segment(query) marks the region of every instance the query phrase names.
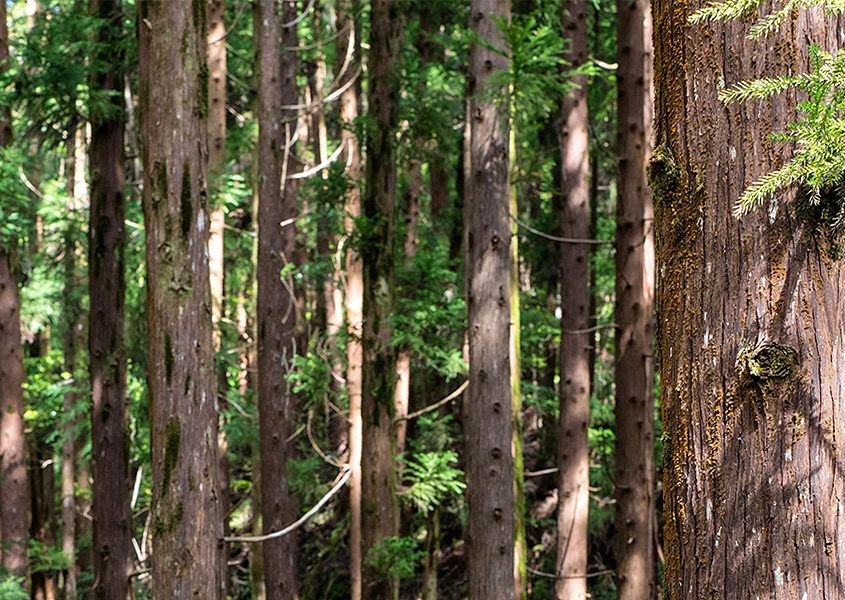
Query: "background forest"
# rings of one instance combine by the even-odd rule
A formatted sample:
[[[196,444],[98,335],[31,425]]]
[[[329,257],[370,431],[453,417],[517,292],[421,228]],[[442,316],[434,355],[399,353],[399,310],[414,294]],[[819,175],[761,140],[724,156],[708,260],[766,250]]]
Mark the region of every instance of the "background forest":
[[[1,599],[188,597],[188,588],[156,581],[202,578],[232,598],[465,598],[468,591],[466,530],[496,529],[472,524],[472,479],[474,439],[494,430],[493,421],[469,411],[475,338],[467,335],[467,288],[482,260],[465,249],[474,214],[496,213],[504,189],[507,298],[502,373],[509,419],[503,444],[515,450],[504,484],[512,524],[504,579],[515,593],[470,598],[660,598],[663,558],[658,523],[661,440],[652,352],[653,241],[644,166],[650,132],[650,18],[645,4],[612,2],[541,0],[500,1],[408,0],[209,1],[7,0],[0,7],[3,128],[0,168],[0,378],[3,418],[0,530],[2,537]],[[467,120],[479,129],[494,118],[505,170],[477,160]],[[317,504],[319,509],[287,536],[266,542],[246,539],[290,525]],[[215,484],[212,496],[192,502],[198,472]],[[191,94],[202,100],[176,118],[169,110]],[[496,581],[487,562],[468,575]],[[631,360],[615,348],[618,338],[633,347]],[[24,374],[16,372],[15,354],[22,351]],[[484,329],[492,316],[469,316]],[[498,399],[485,390],[475,404]],[[617,29],[625,52],[617,61]],[[618,416],[620,392],[629,412]]]

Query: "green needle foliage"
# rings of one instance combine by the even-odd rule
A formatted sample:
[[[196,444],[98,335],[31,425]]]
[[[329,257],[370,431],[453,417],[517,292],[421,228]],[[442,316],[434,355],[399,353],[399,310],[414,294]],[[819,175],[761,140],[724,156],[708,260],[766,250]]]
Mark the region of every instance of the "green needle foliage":
[[[845,121],[842,117],[845,106],[845,52],[828,53],[813,45],[809,50],[812,64],[810,72],[796,76],[768,78],[740,83],[719,93],[719,98],[726,104],[757,98],[764,99],[791,89],[798,89],[806,94],[807,99],[798,105],[799,121],[790,124],[785,132],[774,134],[772,139],[795,142],[796,150],[793,158],[782,167],[767,174],[750,185],[741,196],[734,210],[735,216],[740,216],[757,207],[778,191],[799,184],[807,190],[810,204],[818,205],[822,197],[835,191],[841,184],[845,166]]]
[[[452,466],[458,459],[457,453],[452,450],[442,452],[428,452],[415,454],[412,459],[408,460],[404,472],[404,479],[410,485],[405,491],[403,495],[405,499],[411,502],[421,511],[427,513],[440,505],[449,494],[459,495],[466,487],[462,480],[463,472]]]

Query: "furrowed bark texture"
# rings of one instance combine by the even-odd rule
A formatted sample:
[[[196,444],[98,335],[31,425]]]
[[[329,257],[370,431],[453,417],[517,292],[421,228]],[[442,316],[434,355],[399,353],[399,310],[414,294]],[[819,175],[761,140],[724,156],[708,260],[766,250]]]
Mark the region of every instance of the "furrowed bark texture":
[[[346,256],[346,277],[345,304],[347,328],[347,361],[346,382],[349,399],[348,433],[349,463],[352,472],[349,482],[350,532],[349,544],[351,600],[360,600],[362,592],[362,535],[361,494],[362,418],[361,409],[363,350],[362,344],[363,328],[363,265],[358,249],[348,246]],[[351,128],[359,113],[360,87],[356,81],[340,96],[340,114],[344,127],[341,134],[347,152],[348,176],[351,184],[346,193],[345,206],[344,230],[348,236],[355,234],[355,220],[361,216],[361,201],[359,183],[361,176],[359,140]],[[355,0],[337,0],[337,27],[340,34],[336,43],[336,55],[344,58],[351,52],[349,64],[340,77],[338,85],[346,84],[354,75],[355,69],[360,62],[360,47],[357,29],[353,17],[357,4]]]
[[[281,272],[294,260],[295,228],[291,226],[282,229],[280,223],[296,215],[296,180],[284,180],[284,175],[295,169],[293,140],[296,118],[292,111],[281,109],[282,105],[296,104],[296,59],[293,51],[286,50],[280,54],[278,47],[293,48],[297,46],[295,27],[283,27],[280,40],[279,3],[275,0],[261,0],[255,4],[254,21],[257,49],[259,141],[257,146],[259,178],[257,295],[258,395],[260,421],[262,520],[264,533],[282,529],[296,518],[296,508],[289,490],[286,473],[294,398],[285,377],[292,368],[296,347],[297,308],[292,276]],[[286,535],[263,543],[263,555],[267,600],[288,600],[296,598],[296,535]],[[283,24],[292,21],[297,11],[295,3],[285,0],[282,4],[281,16]]]
[[[151,562],[154,600],[178,598],[222,599],[224,592],[221,509],[218,496],[217,410],[211,327],[211,303],[208,274],[207,129],[208,74],[206,62],[206,0],[194,0],[190,3],[143,1],[138,4],[141,110],[144,175],[143,203],[146,241],[146,276],[149,346],[147,360],[151,431],[153,552]]]
[[[491,90],[488,78],[496,72],[508,68],[507,58],[478,44],[470,46],[468,84],[468,171],[465,176],[466,191],[464,208],[469,355],[469,383],[464,418],[467,495],[468,504],[467,547],[469,600],[514,600],[514,480],[513,476],[510,353],[511,238],[509,156],[509,105],[492,96],[506,95],[506,90]],[[498,47],[504,44],[493,17],[510,18],[510,2],[499,0],[472,0],[470,11],[470,25],[480,38]]]
[[[369,104],[372,121],[367,133],[366,187],[362,207],[369,231],[360,249],[363,266],[363,358],[362,407],[364,447],[362,453],[362,557],[366,560],[367,553],[384,539],[398,534],[398,510],[395,493],[396,477],[394,465],[395,443],[393,424],[396,358],[392,342],[392,329],[388,320],[394,308],[395,273],[393,264],[396,233],[396,152],[394,134],[398,124],[399,74],[397,70],[403,33],[403,17],[408,8],[406,0],[374,0],[371,8],[369,68]],[[362,598],[384,600],[398,597],[398,582],[375,567],[363,564]]]
[[[0,446],[0,538],[4,543],[0,550],[0,566],[13,575],[26,578],[28,568],[28,551],[27,512],[28,501],[24,427],[24,407],[22,386],[25,376],[23,368],[20,323],[20,296],[14,271],[11,250],[7,240],[0,240],[0,358]],[[0,69],[8,69],[7,60],[9,56],[7,20],[5,2],[0,5]],[[9,107],[1,107],[0,112],[0,149],[12,143],[11,112]]]
[[[90,299],[89,360],[92,399],[91,410],[93,477],[93,541],[95,597],[101,600],[131,598],[129,575],[132,553],[131,543],[130,490],[127,449],[126,354],[124,334],[125,300],[124,250],[125,246],[125,215],[123,149],[123,123],[122,98],[108,96],[115,105],[112,118],[97,117],[98,112],[92,111],[90,158],[89,295]],[[98,34],[103,54],[95,59],[110,65],[110,70],[92,74],[91,88],[104,91],[121,89],[123,81],[119,69],[121,57],[115,56],[113,50],[121,33],[119,23],[120,8],[105,0],[91,0],[90,14],[108,20]]]
[[[845,597],[841,566],[845,557],[845,485],[840,425],[845,417],[843,358],[845,344],[845,267],[824,225],[805,213],[795,191],[784,193],[738,220],[731,213],[745,185],[784,163],[794,150],[768,137],[795,119],[795,94],[783,94],[770,101],[752,101],[725,107],[717,98],[718,90],[746,79],[808,72],[810,42],[834,51],[845,32],[843,17],[825,17],[820,9],[795,11],[774,35],[756,42],[747,39],[749,20],[690,25],[687,17],[703,4],[658,0],[653,5],[655,33],[656,148],[650,160],[650,182],[654,197],[658,251],[658,342],[663,405],[666,590],[670,598],[712,598],[824,599]]]
[[[651,133],[651,99],[650,95],[651,65],[650,14],[648,0],[618,1],[617,137],[618,163],[616,249],[616,329],[615,360],[616,504],[614,546],[618,600],[647,600],[654,597],[654,481],[653,296],[654,252],[651,194],[646,179],[646,163]]]
[[[581,600],[586,597],[587,531],[589,500],[589,455],[588,436],[590,381],[589,363],[591,336],[584,331],[590,327],[589,303],[588,248],[587,244],[562,244],[561,249],[561,335],[559,399],[560,413],[557,456],[559,469],[557,530],[556,595],[557,600]],[[584,75],[571,78],[579,86],[565,95],[562,102],[558,138],[561,156],[561,181],[562,189],[561,236],[583,239],[589,237],[588,134],[587,79]],[[574,67],[586,62],[586,2],[579,1],[570,4],[563,14],[562,23],[565,34],[570,40],[566,58]]]

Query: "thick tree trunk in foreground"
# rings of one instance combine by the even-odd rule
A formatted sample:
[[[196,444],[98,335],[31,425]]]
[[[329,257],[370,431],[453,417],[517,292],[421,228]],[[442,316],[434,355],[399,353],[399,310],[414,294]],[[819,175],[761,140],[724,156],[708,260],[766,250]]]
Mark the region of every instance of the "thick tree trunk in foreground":
[[[296,216],[296,185],[294,180],[283,180],[283,173],[295,170],[293,138],[295,126],[295,112],[281,109],[282,105],[296,104],[296,58],[293,50],[297,45],[295,28],[285,27],[280,41],[278,1],[261,0],[255,5],[254,20],[257,47],[258,105],[259,136],[257,149],[259,178],[257,291],[258,396],[260,424],[262,518],[264,533],[280,530],[296,518],[296,508],[288,487],[286,473],[294,398],[285,377],[291,369],[296,347],[295,339],[297,318],[292,276],[283,282],[280,273],[294,260],[295,229],[291,224],[282,229],[280,223]],[[265,542],[262,547],[267,600],[285,600],[296,598],[296,536],[288,535]],[[296,4],[286,1],[282,5],[282,23],[291,22],[296,16]],[[280,43],[287,49],[280,54]]]
[[[470,46],[468,92],[469,98],[468,147],[469,151],[464,210],[469,354],[469,384],[464,416],[467,496],[468,503],[467,546],[469,600],[512,600],[514,596],[514,480],[513,475],[510,358],[511,223],[510,219],[509,134],[508,103],[492,101],[488,80],[492,72],[508,69],[507,58],[478,44]],[[472,0],[469,24],[482,40],[501,47],[504,41],[493,17],[510,18],[510,0]]]
[[[362,417],[361,413],[363,350],[362,344],[363,328],[363,265],[358,249],[347,246],[345,305],[347,329],[346,351],[347,355],[346,383],[349,401],[348,463],[352,472],[349,482],[350,537],[349,542],[351,600],[360,600],[362,593],[362,536],[361,493]],[[359,141],[352,129],[353,124],[359,112],[360,86],[355,82],[340,96],[340,116],[344,127],[341,134],[347,152],[348,176],[351,185],[346,192],[344,230],[347,235],[353,235],[355,231],[355,220],[361,216],[361,203],[359,183],[361,172]],[[358,33],[352,16],[357,4],[354,0],[337,0],[337,26],[339,34],[335,49],[338,57],[345,57],[352,52],[349,64],[337,83],[340,87],[354,76],[355,68],[360,62],[360,51]]]
[[[151,430],[153,554],[152,559],[153,599],[191,598],[220,599],[224,595],[221,509],[218,494],[217,418],[207,248],[208,241],[207,164],[206,150],[208,98],[206,58],[206,2],[197,0],[190,7],[180,2],[139,2],[139,49],[144,178],[143,208],[145,221],[147,301],[149,346],[147,360]]]
[[[363,306],[364,310],[362,404],[363,427],[362,482],[362,556],[386,538],[398,534],[398,509],[395,495],[396,477],[394,466],[395,446],[393,427],[395,356],[389,319],[394,307],[394,271],[396,167],[395,130],[398,124],[398,66],[403,32],[403,16],[408,7],[404,0],[374,0],[371,11],[369,69],[369,103],[372,122],[367,132],[366,186],[362,209],[372,231],[360,246],[363,269]],[[376,600],[387,600],[398,597],[398,582],[374,567],[365,565],[363,569],[362,598]]]
[[[126,397],[126,353],[124,335],[125,300],[124,254],[125,240],[124,215],[125,211],[124,184],[122,98],[108,96],[116,106],[111,118],[98,117],[101,112],[92,112],[92,134],[90,148],[90,179],[91,185],[89,243],[89,294],[90,298],[89,369],[92,392],[93,525],[94,581],[95,596],[98,600],[131,598],[131,586],[128,578],[132,555],[126,427],[128,412]],[[90,6],[91,14],[110,21],[98,33],[104,54],[95,58],[98,62],[107,61],[111,70],[93,75],[91,85],[94,90],[121,90],[120,56],[114,57],[113,50],[120,34],[119,8],[105,0],[93,0]]]
[[[28,567],[28,548],[27,515],[28,498],[25,454],[23,384],[25,376],[22,361],[20,322],[20,296],[13,268],[13,263],[9,241],[0,239],[0,356],[4,357],[0,364],[0,499],[0,536],[4,543],[0,550],[0,566],[13,575],[26,578]],[[8,69],[7,60],[9,55],[6,4],[0,2],[0,69]],[[8,107],[3,107],[0,113],[0,149],[12,143],[11,113]]]
[[[658,338],[663,410],[666,589],[670,598],[767,598],[773,600],[839,598],[845,594],[843,579],[845,512],[838,503],[845,495],[841,423],[845,422],[843,355],[845,351],[845,268],[836,243],[825,234],[828,225],[801,208],[795,192],[781,193],[768,204],[737,220],[730,214],[747,183],[782,165],[792,152],[769,140],[771,129],[780,131],[795,118],[793,94],[726,107],[716,98],[720,89],[746,79],[808,72],[808,43],[834,50],[845,31],[843,17],[824,17],[820,9],[798,12],[773,37],[756,42],[746,39],[748,21],[689,25],[689,13],[704,3],[654,2],[655,44],[656,148],[650,160],[650,184],[654,194],[658,255]]]
[[[588,274],[588,246],[584,244],[563,244],[561,252],[561,335],[559,400],[560,414],[557,457],[559,469],[559,498],[557,524],[556,596],[557,600],[582,600],[586,597],[587,529],[589,501],[589,457],[588,434],[590,383],[589,361],[591,337],[587,330],[590,324]],[[561,236],[580,239],[589,238],[588,139],[587,77],[577,76],[572,79],[579,87],[567,93],[561,105],[561,128],[558,133],[561,157],[562,210]],[[566,57],[573,66],[581,66],[586,60],[586,2],[580,1],[570,4],[561,20],[570,44]]]
[[[650,95],[651,65],[650,16],[648,0],[618,1],[617,137],[618,163],[616,249],[616,358],[615,362],[616,504],[614,545],[618,600],[649,600],[654,597],[654,497],[653,295],[654,250],[651,196],[647,183],[645,169],[651,133],[651,100]]]

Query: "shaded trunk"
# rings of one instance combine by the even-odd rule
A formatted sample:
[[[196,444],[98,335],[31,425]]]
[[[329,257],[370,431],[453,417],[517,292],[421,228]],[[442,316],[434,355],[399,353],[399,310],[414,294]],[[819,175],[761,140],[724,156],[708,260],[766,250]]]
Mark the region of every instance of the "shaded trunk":
[[[222,523],[218,476],[217,419],[208,260],[207,158],[206,154],[208,98],[206,58],[206,2],[201,0],[194,2],[190,11],[181,3],[142,2],[138,4],[140,75],[144,178],[143,210],[145,219],[147,311],[149,343],[147,360],[151,431],[153,549],[152,558],[153,599],[200,597],[210,600],[224,598],[224,564],[221,545]]]
[[[76,479],[75,468],[76,455],[74,431],[79,420],[72,417],[75,405],[79,400],[79,394],[73,390],[64,394],[63,400],[61,500],[62,550],[70,565],[64,572],[64,600],[77,600],[77,584],[75,560],[76,546],[76,513],[75,490]],[[64,311],[63,354],[65,371],[74,378],[82,324],[81,319],[81,308],[75,290],[80,284],[77,274],[77,264],[79,248],[76,238],[76,228],[72,224],[65,233],[63,265],[64,273],[63,307]],[[68,210],[72,216],[78,209],[79,204],[84,203],[87,190],[85,184],[85,125],[77,128],[68,138],[65,164],[66,184],[66,193],[69,199]]]
[[[55,501],[55,457],[49,445],[40,440],[34,434],[30,437],[29,474],[31,501],[30,513],[31,517],[30,534],[33,539],[38,541],[46,551],[55,548],[57,540],[56,534],[57,520]],[[36,600],[58,600],[57,572],[36,560],[33,564],[43,567],[31,573],[31,599]]]
[[[124,250],[125,246],[125,216],[122,105],[119,97],[107,96],[115,109],[112,118],[103,118],[103,111],[92,111],[92,132],[90,148],[90,177],[89,276],[90,320],[95,326],[89,327],[89,369],[92,392],[91,418],[93,473],[93,541],[95,598],[120,600],[132,596],[128,575],[132,562],[127,436],[128,404],[126,400],[126,352],[124,334],[125,302]],[[112,49],[121,35],[118,16],[122,13],[111,1],[91,1],[91,14],[109,21],[98,33],[102,55],[94,58],[110,66],[109,70],[92,75],[91,88],[104,91],[119,91],[122,85],[121,56],[115,56]]]
[[[614,546],[618,600],[648,600],[654,597],[654,496],[653,298],[654,248],[651,197],[646,178],[645,169],[651,131],[651,96],[650,16],[648,0],[623,1],[618,2],[617,136],[618,166],[616,224],[616,320],[615,366],[616,502]]]
[[[349,401],[348,463],[352,472],[349,481],[350,532],[349,547],[351,600],[360,600],[362,596],[362,531],[361,496],[362,416],[361,412],[363,357],[363,265],[359,250],[348,245],[346,255],[346,278],[345,305],[347,329],[346,351],[347,355],[346,383]],[[359,142],[354,132],[353,125],[358,116],[360,100],[360,87],[356,81],[340,97],[340,117],[344,126],[341,135],[342,143],[346,146],[348,168],[347,173],[350,183],[345,199],[344,231],[349,236],[354,235],[356,228],[355,220],[361,216],[361,203],[359,183],[361,172]],[[360,62],[360,43],[353,15],[359,6],[356,0],[337,0],[337,25],[339,34],[336,46],[337,57],[350,58],[348,66],[342,74],[336,74],[339,86],[348,83],[355,73],[355,69]]]
[[[27,479],[25,454],[23,384],[25,377],[22,360],[20,320],[20,296],[14,271],[13,248],[8,239],[0,239],[0,355],[7,357],[0,362],[0,499],[0,537],[5,543],[0,547],[1,567],[13,575],[26,578],[28,569],[28,510]],[[8,32],[6,14],[6,3],[0,3],[0,69],[8,69]],[[9,107],[4,105],[0,111],[0,148],[12,144],[11,113]]]
[[[226,53],[225,0],[207,0],[208,14],[207,53],[209,79],[208,86],[208,157],[211,200],[208,247],[209,261],[209,278],[212,306],[213,345],[216,352],[220,352],[222,336],[220,322],[224,312],[224,239],[225,217],[223,203],[220,195],[225,167],[227,57]],[[219,428],[218,438],[220,501],[223,518],[223,535],[229,535],[229,514],[231,507],[229,484],[229,468],[228,445],[223,430],[223,414],[227,407],[227,376],[225,366],[218,369],[218,388],[217,392],[219,419]],[[223,556],[228,561],[229,545],[224,543]],[[230,580],[227,567],[225,585],[228,590]]]
[[[283,177],[295,169],[293,140],[296,117],[294,112],[282,109],[282,105],[293,105],[297,102],[295,48],[297,44],[296,28],[283,26],[280,40],[278,1],[262,0],[255,4],[254,21],[256,44],[258,91],[257,113],[259,126],[257,151],[258,157],[259,204],[258,208],[257,319],[258,408],[260,417],[261,479],[261,501],[263,529],[265,533],[281,529],[296,518],[296,506],[288,488],[286,465],[290,451],[288,440],[295,402],[286,377],[293,367],[296,345],[297,310],[293,277],[286,275],[286,282],[279,274],[294,261],[296,228],[292,225],[281,228],[280,223],[296,216],[296,182]],[[264,542],[263,555],[266,596],[269,600],[296,599],[296,535],[288,535]],[[296,17],[296,4],[286,1],[282,3],[282,23],[288,23]],[[285,49],[280,55],[280,43]]]
[[[794,148],[770,143],[768,136],[795,121],[795,98],[792,92],[764,101],[753,100],[726,107],[716,97],[722,86],[760,77],[796,76],[810,69],[809,43],[834,52],[845,31],[843,16],[825,16],[820,8],[798,10],[779,31],[760,41],[748,40],[748,20],[689,25],[688,16],[704,2],[685,5],[659,0],[654,3],[656,146],[649,165],[658,243],[658,340],[663,410],[666,589],[670,598],[839,598],[845,593],[840,567],[845,559],[845,514],[833,499],[843,498],[841,427],[845,414],[842,359],[845,348],[845,267],[828,226],[795,189],[777,195],[766,205],[736,220],[731,213],[746,184],[781,166]],[[838,197],[828,207],[842,210]]]
[[[396,476],[394,465],[395,445],[393,427],[396,357],[392,342],[393,331],[389,320],[393,311],[395,279],[394,260],[396,220],[395,201],[397,175],[394,137],[398,122],[398,71],[403,35],[403,16],[408,7],[404,0],[373,0],[370,18],[370,48],[368,68],[370,120],[367,132],[366,188],[362,206],[363,216],[368,220],[370,231],[361,245],[363,268],[363,363],[362,408],[364,446],[362,456],[362,552],[364,556],[386,538],[398,535],[398,508],[395,494]],[[398,597],[398,581],[371,565],[364,565],[362,590],[363,598],[385,600]]]
[[[560,282],[561,292],[561,335],[559,400],[560,414],[558,438],[559,498],[557,522],[556,597],[560,600],[583,600],[586,596],[587,536],[589,494],[589,457],[588,434],[590,388],[589,362],[591,335],[586,331],[589,327],[588,246],[584,244],[563,244],[562,250]],[[561,233],[564,237],[586,239],[589,234],[588,148],[587,77],[577,76],[572,79],[578,86],[564,97],[561,108],[561,127],[558,133],[561,157],[561,178],[563,203],[561,215]],[[563,28],[570,40],[565,58],[575,67],[586,62],[586,3],[581,1],[570,4],[562,19]]]
[[[464,420],[468,521],[466,530],[469,594],[469,600],[514,599],[514,478],[510,351],[511,289],[511,226],[510,211],[509,110],[507,102],[494,101],[492,95],[507,95],[507,90],[491,90],[490,74],[508,68],[508,58],[479,43],[470,46],[468,84],[467,163],[464,206],[466,285],[468,318],[469,386],[464,408]],[[481,40],[500,48],[505,42],[494,18],[510,19],[510,1],[472,0],[470,11],[470,25]]]

